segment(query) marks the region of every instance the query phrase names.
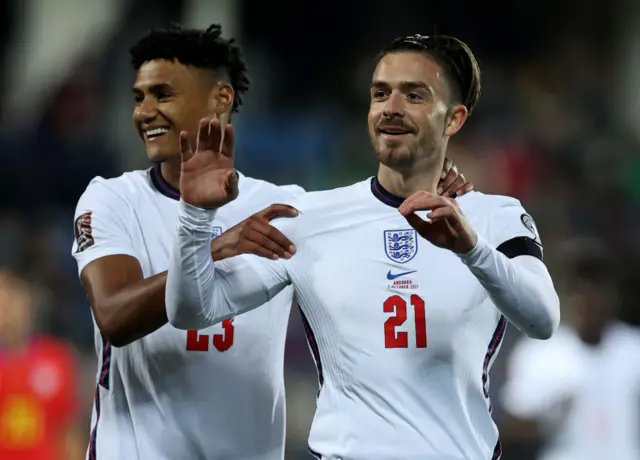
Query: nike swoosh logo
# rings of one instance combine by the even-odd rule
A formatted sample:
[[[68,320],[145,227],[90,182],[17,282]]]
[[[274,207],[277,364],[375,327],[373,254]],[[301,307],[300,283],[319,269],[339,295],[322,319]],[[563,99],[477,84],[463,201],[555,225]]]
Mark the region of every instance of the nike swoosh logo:
[[[414,270],[401,273],[397,274],[392,274],[390,269],[389,272],[387,274],[387,279],[390,280],[394,280],[400,277],[405,276],[409,274],[411,274],[417,271],[418,270]]]

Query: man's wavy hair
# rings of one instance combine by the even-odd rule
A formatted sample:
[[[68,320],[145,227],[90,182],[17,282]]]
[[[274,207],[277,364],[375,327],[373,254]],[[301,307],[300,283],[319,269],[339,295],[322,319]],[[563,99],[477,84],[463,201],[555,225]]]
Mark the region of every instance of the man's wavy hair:
[[[457,102],[465,105],[470,115],[479,101],[481,90],[481,78],[479,65],[468,45],[454,37],[442,35],[425,36],[421,35],[411,35],[396,38],[384,47],[378,57],[378,61],[387,54],[404,51],[416,51],[423,52],[431,56],[442,66],[445,71]]]

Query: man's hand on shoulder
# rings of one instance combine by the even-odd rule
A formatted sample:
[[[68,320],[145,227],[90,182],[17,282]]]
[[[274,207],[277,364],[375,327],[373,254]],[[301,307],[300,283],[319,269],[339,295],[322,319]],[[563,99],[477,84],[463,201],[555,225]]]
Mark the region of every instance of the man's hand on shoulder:
[[[474,189],[474,184],[466,179],[463,174],[458,172],[456,165],[449,158],[445,158],[443,170],[441,175],[441,179],[438,184],[437,194],[446,197],[457,197],[462,196]]]
[[[282,204],[274,204],[251,216],[212,240],[211,245],[212,258],[217,261],[247,253],[274,260],[282,258],[290,259],[296,250],[295,245],[277,229],[269,224],[270,220],[279,217],[295,217],[299,214],[295,208]]]

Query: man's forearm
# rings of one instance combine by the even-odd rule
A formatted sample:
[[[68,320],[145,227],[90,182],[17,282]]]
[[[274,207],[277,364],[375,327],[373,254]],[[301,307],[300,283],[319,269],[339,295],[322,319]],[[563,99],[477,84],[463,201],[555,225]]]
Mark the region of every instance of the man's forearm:
[[[197,208],[180,201],[177,236],[170,257],[166,294],[166,310],[168,318],[172,325],[180,329],[202,328],[210,326],[218,320],[217,316],[208,311],[215,287],[213,280],[215,276],[215,270],[210,255],[205,254],[205,249],[211,237],[212,228],[215,217],[215,211],[208,211]]]
[[[95,315],[100,329],[107,340],[114,346],[119,347],[127,345],[157,330],[168,322],[165,304],[165,296],[167,271],[128,285],[110,297],[104,304],[95,306],[99,310]]]
[[[558,326],[560,318],[559,299],[546,268],[540,260],[530,256],[519,256],[511,260],[479,237],[477,246],[469,253],[459,256],[487,291],[494,304],[517,328],[531,338],[546,339],[550,337]]]
[[[101,330],[106,339],[114,346],[118,347],[127,345],[153,332],[168,323],[165,298],[167,274],[169,272],[165,271],[148,278],[142,279],[121,289],[100,305],[97,305],[96,319]],[[220,260],[224,258],[217,247],[217,255],[212,254],[213,260]],[[212,241],[210,250],[214,251],[214,245]]]
[[[210,239],[215,212],[197,208],[180,201],[178,233],[171,254],[167,278],[166,301],[167,315],[171,324],[178,329],[202,329],[234,316],[263,305],[290,284],[288,277],[282,272],[280,276],[262,277],[255,269],[255,265],[250,262],[254,256],[244,255],[220,262],[214,262],[211,255]],[[276,269],[276,265],[269,265],[270,269]],[[276,264],[273,260],[264,264]]]

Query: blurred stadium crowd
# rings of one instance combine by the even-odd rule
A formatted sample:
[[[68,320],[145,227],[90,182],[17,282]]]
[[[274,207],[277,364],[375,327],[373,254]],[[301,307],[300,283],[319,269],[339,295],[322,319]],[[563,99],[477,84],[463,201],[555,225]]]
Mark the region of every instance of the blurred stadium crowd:
[[[78,198],[93,176],[113,177],[128,169],[146,167],[146,157],[129,120],[133,102],[130,90],[134,75],[128,64],[128,46],[151,27],[178,21],[194,27],[221,22],[226,35],[236,36],[245,50],[253,83],[237,119],[237,164],[242,173],[280,183],[297,183],[310,190],[339,186],[374,174],[375,160],[369,149],[365,120],[370,73],[376,50],[393,36],[409,33],[448,33],[466,40],[479,58],[483,72],[483,95],[476,111],[452,144],[450,155],[479,191],[517,196],[535,218],[545,245],[545,258],[564,301],[576,272],[566,267],[567,248],[579,245],[582,237],[604,250],[612,265],[607,277],[616,294],[609,299],[624,321],[640,325],[640,148],[640,85],[637,81],[640,9],[632,3],[570,0],[510,2],[506,0],[442,2],[324,1],[318,8],[292,1],[222,0],[55,1],[4,1],[0,32],[2,121],[0,128],[0,268],[22,275],[33,288],[37,331],[63,339],[76,350],[79,418],[87,442],[96,367],[90,310],[70,254],[73,232],[72,214]],[[292,314],[287,352],[288,459],[307,458],[305,439],[313,410],[317,381],[297,313]],[[491,374],[497,422],[504,420],[498,395],[506,373],[504,364],[519,333],[512,329]],[[506,439],[504,460],[526,459],[528,454],[510,448]],[[0,314],[5,316],[13,301],[4,299]]]

